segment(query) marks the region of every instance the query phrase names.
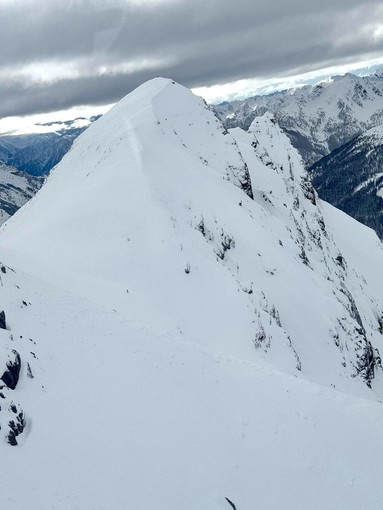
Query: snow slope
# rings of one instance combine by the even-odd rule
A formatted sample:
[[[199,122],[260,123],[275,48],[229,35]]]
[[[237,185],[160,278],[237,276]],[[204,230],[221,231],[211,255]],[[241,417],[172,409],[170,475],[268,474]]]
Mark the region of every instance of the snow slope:
[[[0,416],[3,460],[1,504],[14,508],[65,509],[231,509],[228,499],[239,509],[380,509],[383,497],[380,481],[382,462],[382,373],[379,353],[382,349],[382,246],[373,232],[319,201],[302,168],[299,156],[270,115],[255,120],[247,134],[236,128],[229,134],[203,101],[170,80],[154,79],[138,88],[82,134],[36,196],[0,229],[1,294],[7,322],[2,353],[3,366],[18,352],[21,358],[20,380],[14,390],[5,387]],[[21,433],[16,436],[17,446],[8,445],[10,426],[22,408]]]

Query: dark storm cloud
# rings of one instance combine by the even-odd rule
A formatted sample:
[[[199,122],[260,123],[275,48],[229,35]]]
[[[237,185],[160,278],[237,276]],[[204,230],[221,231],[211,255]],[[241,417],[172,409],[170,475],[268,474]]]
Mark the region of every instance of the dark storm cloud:
[[[0,116],[49,111],[82,104],[103,104],[116,101],[142,82],[157,75],[170,76],[189,87],[209,85],[250,77],[267,78],[299,73],[331,65],[376,56],[383,50],[383,37],[373,36],[377,21],[383,17],[382,3],[376,0],[320,0],[183,0],[131,3],[126,0],[91,0],[55,2],[48,0],[0,0]],[[45,63],[48,75],[51,62],[60,71],[57,77],[49,76],[46,82],[28,77],[28,73],[17,74],[27,66],[30,70]],[[76,77],[66,77],[66,70],[76,68]],[[130,63],[132,67],[122,73],[117,66]],[[134,68],[141,58],[146,60],[146,66]]]

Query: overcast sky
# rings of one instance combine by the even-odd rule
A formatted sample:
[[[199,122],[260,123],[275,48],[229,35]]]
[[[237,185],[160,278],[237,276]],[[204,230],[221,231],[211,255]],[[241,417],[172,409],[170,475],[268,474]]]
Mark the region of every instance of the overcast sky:
[[[115,102],[144,81],[157,76],[171,77],[182,84],[204,93],[208,100],[227,95],[235,93],[234,81],[243,80],[238,85],[244,95],[249,84],[282,83],[302,74],[342,65],[358,67],[360,62],[383,62],[383,2],[379,0],[63,0],[0,0],[0,117],[48,112],[84,105],[103,105]]]

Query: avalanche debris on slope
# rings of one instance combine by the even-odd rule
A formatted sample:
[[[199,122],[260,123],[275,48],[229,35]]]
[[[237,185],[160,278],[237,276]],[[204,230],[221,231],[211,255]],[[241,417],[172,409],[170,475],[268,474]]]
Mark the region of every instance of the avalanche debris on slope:
[[[332,228],[340,213],[318,199],[307,179],[297,152],[269,114],[254,121],[248,133],[236,129],[228,133],[205,103],[171,80],[155,79],[138,88],[81,135],[37,195],[1,228],[1,258],[15,269],[7,288],[0,287],[9,327],[38,338],[39,354],[15,346],[21,357],[21,380],[15,389],[28,412],[29,436],[20,449],[4,445],[4,461],[15,466],[15,451],[28,460],[18,465],[18,481],[6,474],[2,479],[7,492],[1,498],[18,510],[28,505],[42,510],[76,508],[143,508],[228,509],[231,501],[238,510],[269,509],[370,508],[383,497],[378,469],[371,473],[364,466],[381,463],[383,451],[379,439],[383,410],[377,401],[383,393],[380,354],[382,350],[382,246],[372,232],[349,219],[339,219],[344,227],[339,234]],[[369,264],[366,268],[361,245],[353,252],[354,239],[361,239],[368,252]],[[15,419],[10,431],[19,430]],[[12,345],[9,337],[2,352]]]

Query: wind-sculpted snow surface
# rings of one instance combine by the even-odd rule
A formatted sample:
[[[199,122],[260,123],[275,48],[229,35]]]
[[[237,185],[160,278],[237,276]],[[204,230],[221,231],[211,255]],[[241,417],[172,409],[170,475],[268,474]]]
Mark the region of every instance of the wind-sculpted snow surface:
[[[378,508],[383,495],[380,482],[383,448],[381,439],[382,407],[382,372],[379,352],[383,351],[382,247],[373,232],[319,201],[304,172],[300,157],[270,115],[255,119],[248,133],[235,129],[228,133],[204,102],[171,80],[155,79],[138,88],[82,134],[37,195],[1,228],[0,260],[16,272],[0,292],[10,335],[14,329],[37,344],[30,355],[6,337],[3,348],[21,353],[21,378],[14,392],[23,410],[24,430],[18,445],[3,444],[3,463],[10,468],[2,475],[3,489],[0,501],[17,509],[28,507],[41,509],[104,508],[246,510]]]

